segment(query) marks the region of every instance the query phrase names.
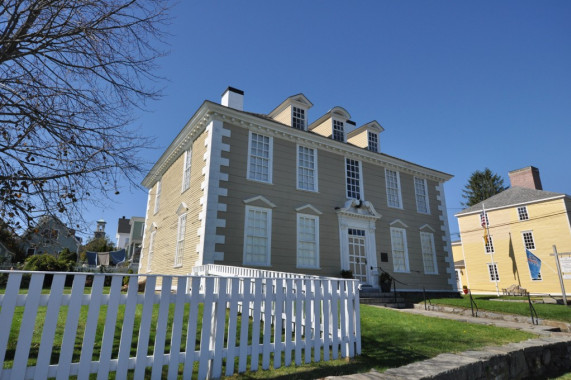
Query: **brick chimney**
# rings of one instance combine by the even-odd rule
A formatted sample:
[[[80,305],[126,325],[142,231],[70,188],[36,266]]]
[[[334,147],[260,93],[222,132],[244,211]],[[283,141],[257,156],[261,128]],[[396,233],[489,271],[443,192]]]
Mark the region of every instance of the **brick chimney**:
[[[539,170],[536,167],[530,166],[524,168],[512,171],[508,173],[510,179],[511,187],[515,186],[539,190],[543,190],[540,178]]]
[[[244,91],[232,87],[228,87],[222,95],[221,104],[224,106],[236,109],[242,111],[243,109],[244,95]]]

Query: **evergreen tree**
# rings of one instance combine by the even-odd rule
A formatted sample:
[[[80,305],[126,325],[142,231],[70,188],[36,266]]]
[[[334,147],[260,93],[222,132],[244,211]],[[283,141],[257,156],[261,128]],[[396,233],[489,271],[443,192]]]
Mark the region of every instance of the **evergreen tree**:
[[[463,203],[463,206],[468,207],[472,206],[488,198],[501,192],[506,189],[503,178],[497,174],[493,173],[489,168],[485,168],[482,172],[478,170],[472,173],[463,191],[462,197],[467,200]]]

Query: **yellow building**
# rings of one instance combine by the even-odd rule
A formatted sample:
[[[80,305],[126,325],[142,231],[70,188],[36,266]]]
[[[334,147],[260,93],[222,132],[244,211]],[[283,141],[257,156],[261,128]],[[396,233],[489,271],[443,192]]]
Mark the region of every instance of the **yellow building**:
[[[460,280],[475,294],[486,294],[499,292],[513,285],[518,285],[532,294],[562,295],[553,246],[559,254],[571,252],[571,226],[570,221],[571,197],[565,194],[543,191],[538,169],[533,166],[509,172],[512,187],[456,214],[458,221],[461,240],[461,244],[453,247],[455,262],[463,259],[465,267],[465,277]],[[541,260],[541,269],[539,279],[532,279],[527,260],[526,249]],[[571,288],[571,279],[566,279],[564,285],[567,294]]]
[[[466,270],[465,265],[461,241],[452,241],[451,244],[452,251],[455,269],[456,275],[456,282],[457,288],[459,292],[463,291],[463,286],[467,286]]]

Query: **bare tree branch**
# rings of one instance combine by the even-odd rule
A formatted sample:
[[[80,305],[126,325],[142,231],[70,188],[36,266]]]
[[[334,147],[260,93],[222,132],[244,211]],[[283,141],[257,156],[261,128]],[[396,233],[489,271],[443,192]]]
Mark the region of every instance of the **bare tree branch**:
[[[155,77],[156,61],[164,53],[156,47],[164,46],[161,28],[167,21],[167,2],[159,0],[6,0],[0,3],[0,218],[15,227],[24,227],[40,214],[50,213],[70,224],[79,224],[85,203],[98,202],[117,191],[117,183],[126,179],[131,186],[138,186],[137,176],[143,170],[144,162],[139,156],[140,149],[150,147],[151,139],[140,136],[132,126],[134,109],[144,107],[146,101],[156,98],[160,94],[154,86],[159,78]]]

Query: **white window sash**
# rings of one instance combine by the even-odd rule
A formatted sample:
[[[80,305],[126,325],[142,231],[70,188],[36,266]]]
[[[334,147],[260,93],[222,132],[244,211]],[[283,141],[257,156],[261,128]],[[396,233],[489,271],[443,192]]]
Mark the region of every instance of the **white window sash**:
[[[348,158],[345,158],[345,174],[346,182],[345,180],[346,194],[347,199],[357,199],[364,200],[364,187],[363,176],[362,165],[361,161]],[[348,162],[349,160],[353,161],[357,163],[358,177],[357,184],[359,192],[359,198],[354,197],[349,194],[349,173]],[[355,179],[351,179],[352,181]]]
[[[247,167],[247,179],[250,180],[265,183],[272,183],[273,169],[273,138],[270,136],[266,136],[258,133],[254,133],[250,131],[249,134],[248,144]],[[252,153],[252,149],[253,135],[262,136],[260,137],[268,138],[268,157],[254,156]],[[255,178],[254,174],[252,171],[252,163],[253,159],[267,161],[268,172],[268,176],[267,180],[263,179]]]
[[[192,158],[192,150],[190,147],[189,149],[185,151],[184,159],[183,164],[183,171],[182,188],[181,192],[183,192],[189,189],[190,187],[191,162]]]
[[[432,233],[422,232],[420,233],[421,241],[421,247],[423,258],[423,262],[424,270],[425,274],[438,274],[438,269],[437,264],[435,247],[434,240],[434,236]],[[428,264],[433,266],[433,270],[426,269]],[[425,248],[429,248],[430,252],[425,251]],[[428,245],[428,247],[425,246]]]
[[[427,183],[426,179],[421,179],[414,176],[414,181],[415,195],[417,207],[417,212],[425,214],[430,214],[430,208],[428,194],[428,190]],[[417,183],[422,183],[422,189],[418,189]],[[425,210],[421,207],[423,201]],[[423,190],[423,193],[420,193],[419,190]]]
[[[187,214],[186,213],[179,216],[178,220],[177,237],[177,241],[175,254],[174,265],[176,267],[182,266],[182,263],[184,251],[184,245],[186,225],[186,218]]]
[[[154,214],[155,214],[159,211],[160,203],[160,197],[161,193],[162,181],[158,181],[157,184],[157,189],[155,195]]]
[[[395,272],[406,273],[410,272],[408,256],[408,251],[406,235],[406,231],[405,229],[390,227],[391,237],[391,244],[393,260],[393,267]],[[398,267],[395,258],[395,252],[398,252],[399,256],[401,251],[403,256],[402,258],[403,262],[402,264],[403,268],[401,268],[401,264],[399,262]],[[395,240],[395,237],[402,238],[402,241],[399,242],[402,243],[402,250],[397,245],[398,241]],[[400,232],[403,235],[399,235]]]
[[[320,268],[319,251],[319,217],[313,215],[303,214],[297,213],[297,228],[296,232],[297,238],[297,261],[296,259],[297,268],[318,269]],[[306,239],[302,239],[302,234],[301,227],[302,223],[301,223],[303,219],[313,220],[314,224],[314,230],[313,239],[310,240]],[[301,263],[309,258],[302,256],[303,250],[306,245],[313,246],[313,251],[312,256],[313,265]]]
[[[400,181],[400,172],[396,171],[385,169],[385,174],[387,198],[387,203],[388,207],[394,208],[403,209],[402,200]],[[394,174],[395,178],[395,182],[396,188],[389,187],[389,176],[391,176]],[[396,198],[397,205],[391,204],[391,197],[390,195],[394,190]]]
[[[272,210],[268,208],[264,208],[252,206],[246,206],[245,211],[244,236],[243,255],[243,261],[244,265],[263,266],[271,266],[271,244]],[[264,255],[266,259],[258,261],[252,260],[247,257],[255,255],[255,252],[248,252],[249,237],[256,238],[260,238],[265,239]],[[250,211],[258,212],[265,214],[266,219],[265,223],[265,236],[258,236],[254,234],[250,234],[250,228],[256,228],[250,224],[257,222],[250,219]]]
[[[311,148],[306,147],[301,145],[296,145],[296,189],[314,192],[318,192],[318,158],[317,149]],[[313,155],[313,168],[302,167],[300,160],[300,153],[302,149],[310,150]],[[313,183],[313,189],[305,188],[300,186],[301,178],[304,170],[311,171],[312,175]]]
[[[147,272],[151,272],[153,254],[154,252],[154,244],[155,240],[156,230],[153,230],[150,236],[149,245],[149,247],[147,261]]]

